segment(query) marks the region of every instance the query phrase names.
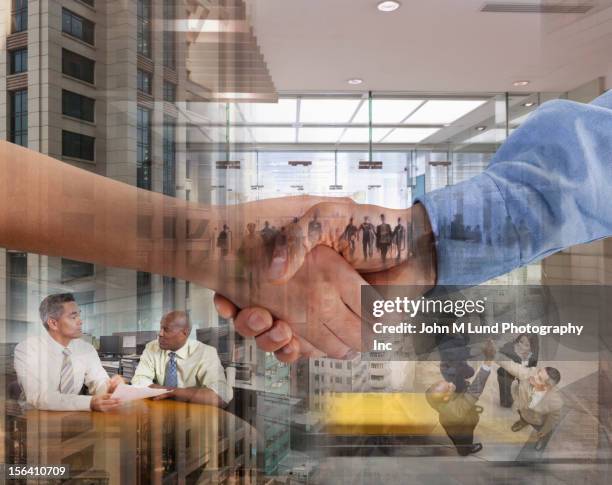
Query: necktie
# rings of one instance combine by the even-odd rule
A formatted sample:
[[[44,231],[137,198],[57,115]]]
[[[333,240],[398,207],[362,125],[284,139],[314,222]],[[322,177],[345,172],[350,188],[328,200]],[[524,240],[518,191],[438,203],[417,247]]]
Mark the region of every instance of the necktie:
[[[164,386],[173,387],[178,387],[177,374],[177,367],[175,358],[176,354],[175,352],[169,352],[169,360],[167,364],[164,382]]]
[[[61,372],[60,383],[60,393],[65,394],[74,394],[74,372],[71,357],[70,358],[71,352],[68,348],[64,348],[62,352],[64,356],[63,361]]]

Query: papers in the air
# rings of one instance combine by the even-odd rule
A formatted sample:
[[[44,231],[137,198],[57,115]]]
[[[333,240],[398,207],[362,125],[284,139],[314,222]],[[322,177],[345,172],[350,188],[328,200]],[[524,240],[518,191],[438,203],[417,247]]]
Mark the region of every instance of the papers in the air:
[[[141,387],[122,384],[120,384],[113,393],[111,397],[114,399],[118,399],[124,402],[155,397],[167,393],[168,389],[160,388]]]

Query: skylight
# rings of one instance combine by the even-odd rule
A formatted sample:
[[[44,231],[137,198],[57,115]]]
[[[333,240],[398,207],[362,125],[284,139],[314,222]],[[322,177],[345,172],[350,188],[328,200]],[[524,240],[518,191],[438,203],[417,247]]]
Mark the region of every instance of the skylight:
[[[360,99],[302,99],[300,107],[300,117],[299,121],[302,123],[318,123],[322,124],[331,123],[348,123],[360,103]]]
[[[337,142],[341,135],[344,128],[329,128],[303,127],[299,129],[298,136],[298,143],[333,143]]]
[[[287,127],[252,127],[251,129],[256,143],[295,143],[295,129]]]
[[[374,99],[372,102],[372,109],[373,113],[372,120],[374,124],[398,124],[418,107],[422,104],[423,100],[387,99]],[[369,123],[369,104],[366,98],[361,106],[357,115],[353,120],[353,123]]]
[[[421,141],[440,130],[437,128],[396,128],[387,137],[382,140],[382,143],[417,143]]]
[[[452,123],[480,106],[486,102],[485,100],[429,100],[405,122],[409,124],[443,124]]]
[[[340,143],[369,143],[369,128],[348,128],[342,136]],[[391,130],[390,128],[373,128],[372,132],[372,138],[373,142],[377,142]]]
[[[296,119],[296,99],[285,99],[278,100],[278,103],[241,103],[238,105],[244,119],[248,123],[295,123]]]

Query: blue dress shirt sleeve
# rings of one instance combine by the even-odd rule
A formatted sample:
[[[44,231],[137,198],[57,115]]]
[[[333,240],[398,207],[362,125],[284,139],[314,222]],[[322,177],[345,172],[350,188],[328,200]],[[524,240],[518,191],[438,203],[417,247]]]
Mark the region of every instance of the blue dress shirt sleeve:
[[[437,285],[475,285],[568,247],[606,237],[612,234],[612,90],[588,105],[565,100],[555,100],[544,103],[517,129],[508,138],[495,154],[485,172],[464,182],[428,193],[418,200],[427,210],[435,236],[437,253]]]

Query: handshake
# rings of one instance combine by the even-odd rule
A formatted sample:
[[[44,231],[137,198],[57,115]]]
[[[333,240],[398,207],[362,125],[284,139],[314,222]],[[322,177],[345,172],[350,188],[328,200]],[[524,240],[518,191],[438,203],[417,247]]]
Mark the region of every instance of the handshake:
[[[436,280],[434,239],[426,211],[419,203],[406,210],[394,210],[368,205],[355,204],[349,199],[326,199],[309,207],[300,218],[296,217],[279,229],[271,227],[267,219],[262,230],[256,232],[254,223],[246,224],[247,232],[235,253],[238,278],[219,278],[214,301],[217,311],[224,318],[234,318],[236,331],[246,337],[255,337],[258,348],[274,353],[282,362],[292,362],[301,357],[328,356],[332,358],[346,358],[361,350],[361,285],[419,285],[424,292],[433,287]],[[275,210],[299,212],[298,204],[314,200],[308,197],[265,200],[252,209],[259,219],[266,217],[268,204],[275,204]],[[225,235],[217,238],[217,246],[221,251],[219,273],[227,272],[232,267],[230,253],[227,243],[229,227],[224,225]]]

